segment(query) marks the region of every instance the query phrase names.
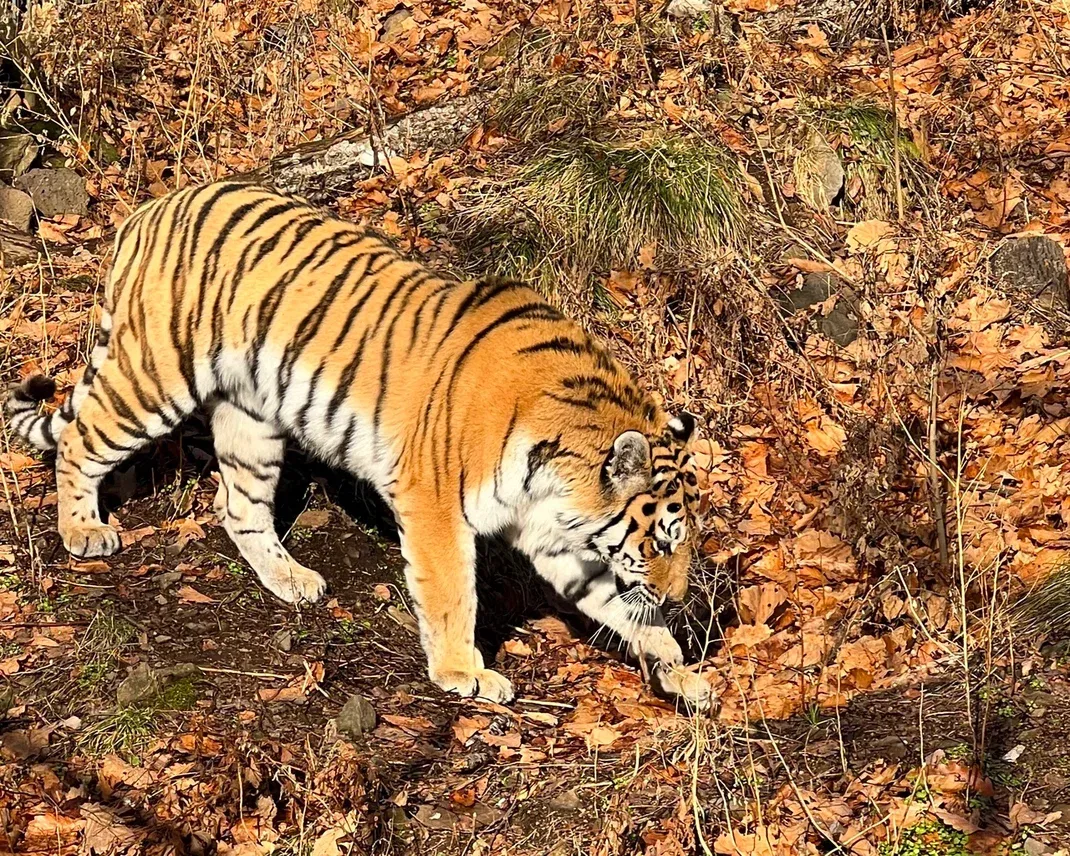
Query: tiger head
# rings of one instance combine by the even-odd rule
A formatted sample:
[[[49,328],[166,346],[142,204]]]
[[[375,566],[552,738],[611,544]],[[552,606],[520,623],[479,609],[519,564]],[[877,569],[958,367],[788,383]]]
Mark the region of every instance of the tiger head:
[[[638,431],[625,431],[616,438],[602,468],[598,487],[602,506],[597,527],[588,535],[587,548],[615,574],[621,592],[636,588],[638,596],[658,606],[667,599],[681,601],[687,592],[698,508],[698,481],[691,458],[685,447],[694,429],[695,419],[689,414],[669,420],[664,434],[651,438]]]

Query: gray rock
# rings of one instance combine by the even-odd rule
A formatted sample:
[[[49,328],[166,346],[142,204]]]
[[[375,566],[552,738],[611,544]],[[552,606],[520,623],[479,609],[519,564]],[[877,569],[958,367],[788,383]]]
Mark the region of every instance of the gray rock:
[[[813,129],[809,135],[805,148],[799,153],[794,165],[794,176],[798,195],[813,208],[819,211],[826,211],[841,192],[845,179],[845,173],[839,157],[836,152],[821,133]]]
[[[858,338],[859,322],[854,304],[854,296],[849,287],[841,280],[830,273],[808,273],[804,278],[801,287],[786,292],[781,296],[780,301],[787,314],[792,315],[810,309],[827,300],[834,294],[840,296],[829,315],[813,314],[813,323],[817,330],[842,348]]]
[[[11,181],[27,171],[37,156],[39,148],[33,136],[28,134],[0,132],[0,179]]]
[[[558,795],[549,800],[548,804],[549,808],[556,812],[565,813],[574,813],[580,811],[583,807],[583,802],[577,790],[573,788]]]
[[[198,678],[202,674],[200,668],[194,663],[181,663],[170,667],[159,669],[151,669],[146,662],[142,662],[135,667],[117,689],[116,698],[119,707],[126,707],[155,698],[168,686],[181,680]]]
[[[87,215],[89,198],[84,181],[77,173],[69,169],[33,169],[14,180],[15,187],[26,192],[31,197],[38,212],[45,217],[53,217],[64,214]]]
[[[116,701],[120,707],[127,707],[154,697],[159,694],[161,686],[159,679],[155,671],[150,668],[147,663],[142,662],[138,664],[122,682],[116,690]]]
[[[448,810],[424,805],[418,808],[415,814],[415,820],[426,828],[434,830],[452,830],[459,820],[458,815]]]
[[[34,204],[28,194],[11,187],[0,185],[0,220],[4,220],[24,232],[30,232],[33,222]]]
[[[1055,852],[1051,847],[1035,838],[1029,837],[1023,842],[1023,851],[1030,856],[1048,856]]]
[[[1038,300],[1063,307],[1070,305],[1067,268],[1062,246],[1057,242],[1043,235],[1007,239],[993,254],[990,261],[992,274],[998,286],[1027,300]]]
[[[289,628],[283,628],[276,633],[272,638],[271,643],[272,647],[281,652],[286,653],[291,651],[293,639],[293,631]]]
[[[336,724],[338,732],[355,740],[360,740],[376,726],[377,718],[373,705],[361,694],[353,694],[345,704],[336,719]]]

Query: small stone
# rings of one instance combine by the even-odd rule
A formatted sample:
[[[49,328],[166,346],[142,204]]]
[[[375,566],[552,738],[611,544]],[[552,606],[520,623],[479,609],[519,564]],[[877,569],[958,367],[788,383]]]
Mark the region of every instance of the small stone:
[[[179,663],[173,666],[158,670],[157,674],[162,677],[168,679],[169,682],[187,679],[195,679],[202,676],[202,672],[199,666],[193,663]]]
[[[854,308],[853,296],[847,284],[829,272],[806,274],[800,287],[785,292],[780,300],[788,314],[794,314],[823,303],[835,294],[839,297],[828,315],[815,314],[813,322],[819,332],[843,348],[858,338],[859,324]]]
[[[336,724],[338,732],[355,740],[360,740],[376,726],[377,718],[373,705],[361,694],[353,694],[346,702],[336,719]]]
[[[549,808],[557,812],[566,813],[572,813],[580,811],[584,805],[576,789],[571,789],[552,798],[548,804]]]
[[[271,644],[276,650],[286,653],[291,652],[293,637],[293,633],[291,629],[287,628],[283,628],[272,637]]]
[[[153,577],[153,581],[159,589],[165,589],[176,583],[182,579],[182,574],[179,572],[164,572]]]
[[[1006,239],[993,254],[990,261],[992,274],[997,286],[1027,301],[1063,307],[1070,305],[1067,268],[1062,246],[1051,238],[1041,235]]]
[[[330,511],[326,509],[308,509],[300,514],[293,523],[296,528],[313,529],[321,528],[330,522]]]
[[[87,215],[89,198],[83,178],[72,170],[61,167],[61,169],[34,169],[15,179],[14,183],[15,187],[29,194],[39,214],[45,217],[53,217],[64,214]]]
[[[396,40],[406,31],[410,28],[408,25],[412,18],[412,13],[407,9],[402,7],[395,10],[384,19],[382,26],[382,33],[380,40],[383,44],[388,44]]]
[[[459,819],[457,815],[448,810],[435,808],[431,806],[424,805],[419,807],[415,815],[415,819],[426,828],[434,830],[452,830],[456,825]]]
[[[1048,856],[1055,852],[1051,847],[1035,838],[1029,837],[1023,843],[1022,850],[1029,856]]]
[[[29,232],[33,224],[34,203],[28,194],[14,188],[0,185],[0,218],[24,232]]]
[[[117,689],[116,694],[117,703],[121,707],[126,707],[136,703],[156,696],[160,690],[160,682],[156,673],[145,662],[138,664],[122,682]]]

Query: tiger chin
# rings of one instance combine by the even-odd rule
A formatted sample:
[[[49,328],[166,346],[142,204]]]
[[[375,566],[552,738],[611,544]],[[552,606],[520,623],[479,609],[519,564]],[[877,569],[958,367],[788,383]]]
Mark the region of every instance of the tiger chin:
[[[430,678],[443,690],[505,703],[514,697],[512,683],[486,665],[474,642],[476,536],[502,533],[531,560],[537,572],[598,625],[613,631],[651,668],[655,684],[701,710],[712,702],[709,684],[681,667],[684,656],[662,618],[661,605],[686,593],[697,506],[696,476],[685,448],[695,420],[666,415],[600,344],[522,283],[493,278],[462,282],[443,277],[403,256],[377,236],[291,197],[244,183],[222,182],[176,192],[139,209],[119,228],[95,345],[82,378],[58,410],[40,414],[37,404],[55,393],[51,380],[38,376],[23,383],[7,401],[9,426],[40,449],[56,449],[59,531],[66,549],[79,558],[111,555],[121,546],[117,532],[99,516],[98,491],[102,479],[121,462],[201,409],[209,414],[221,480],[214,504],[223,526],[265,587],[288,604],[314,602],[327,590],[322,575],[295,562],[274,531],[274,500],[286,441],[373,484],[395,514]]]

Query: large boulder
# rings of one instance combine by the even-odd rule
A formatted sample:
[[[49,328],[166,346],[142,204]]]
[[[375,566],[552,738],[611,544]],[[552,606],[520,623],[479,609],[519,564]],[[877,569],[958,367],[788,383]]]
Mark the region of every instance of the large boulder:
[[[87,215],[89,198],[84,181],[77,173],[69,169],[33,169],[14,180],[15,187],[29,194],[39,214],[45,217],[53,217],[66,214]]]
[[[810,323],[822,334],[841,347],[848,345],[858,337],[859,321],[855,304],[855,296],[847,284],[831,273],[806,273],[800,287],[784,291],[779,300],[787,315],[807,313],[813,315]],[[834,295],[838,297],[828,315],[821,314],[814,309]]]

